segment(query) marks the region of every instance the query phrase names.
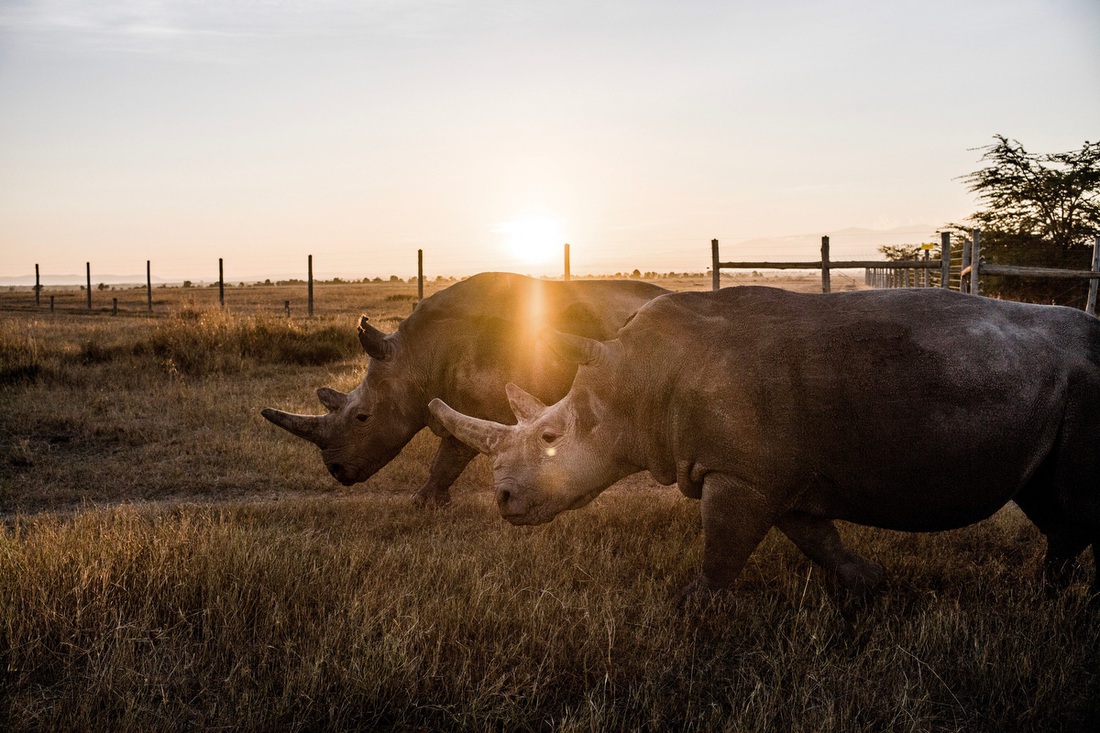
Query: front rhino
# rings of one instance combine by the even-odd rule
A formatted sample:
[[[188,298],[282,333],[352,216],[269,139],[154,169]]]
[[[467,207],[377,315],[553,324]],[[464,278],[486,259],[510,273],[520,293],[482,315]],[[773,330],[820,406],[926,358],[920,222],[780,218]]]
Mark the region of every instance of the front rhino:
[[[941,292],[880,291],[812,296],[758,288],[733,288],[712,294],[678,293],[653,300],[618,334],[619,358],[599,369],[580,369],[571,391],[556,406],[528,410],[510,393],[521,423],[511,427],[470,419],[437,402],[431,406],[439,421],[492,457],[501,512],[513,523],[541,522],[588,500],[626,466],[648,469],[661,484],[676,481],[686,495],[700,499],[704,541],[703,568],[686,592],[730,587],[767,531],[777,526],[801,551],[849,590],[862,593],[881,581],[882,568],[844,546],[833,519],[886,529],[921,532],[953,529],[982,521],[1012,499],[1048,538],[1043,578],[1054,586],[1065,585],[1068,568],[1086,546],[1100,553],[1100,513],[1095,478],[1100,462],[1100,328],[1096,320],[1066,309],[1005,303]],[[577,439],[585,394],[600,429],[573,443],[562,443],[554,456],[539,455],[531,449],[544,429]],[[595,447],[581,460],[560,461],[562,454]],[[706,348],[706,358],[688,365],[682,356]],[[589,343],[577,351],[608,353],[608,344]],[[1093,577],[1093,592],[1100,591],[1100,570]]]

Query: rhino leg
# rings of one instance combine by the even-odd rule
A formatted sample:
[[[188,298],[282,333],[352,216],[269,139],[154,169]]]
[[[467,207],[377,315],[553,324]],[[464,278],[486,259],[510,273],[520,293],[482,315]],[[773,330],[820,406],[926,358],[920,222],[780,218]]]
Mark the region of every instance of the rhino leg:
[[[1047,546],[1039,578],[1048,592],[1058,592],[1070,584],[1078,556],[1090,543],[1087,530],[1081,519],[1088,516],[1088,511],[1068,511],[1059,498],[1067,494],[1058,487],[1067,485],[1065,471],[1058,470],[1055,460],[1041,466],[1033,480],[1013,499],[1026,515],[1046,537]]]
[[[859,555],[844,545],[834,524],[828,520],[797,512],[788,512],[777,520],[778,527],[800,550],[839,582],[841,586],[849,592],[858,595],[866,594],[881,583],[884,573],[882,566]]]
[[[474,450],[452,436],[448,436],[441,439],[432,464],[428,478],[425,483],[413,496],[414,503],[422,505],[444,505],[450,502],[449,488],[478,453]]]
[[[710,592],[726,589],[738,578],[751,554],[774,525],[779,514],[769,496],[752,486],[717,473],[709,473],[704,476],[701,500],[701,516],[704,535],[703,566],[700,576],[681,591],[681,598],[701,592]]]

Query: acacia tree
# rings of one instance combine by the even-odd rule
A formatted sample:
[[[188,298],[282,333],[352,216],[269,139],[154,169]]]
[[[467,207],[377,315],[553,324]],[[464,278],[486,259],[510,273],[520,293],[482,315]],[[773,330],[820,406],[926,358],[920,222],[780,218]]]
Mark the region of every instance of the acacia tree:
[[[997,135],[993,144],[983,148],[981,160],[986,166],[961,178],[977,196],[981,207],[966,223],[981,230],[983,259],[992,263],[1085,269],[1090,265],[1093,238],[1100,232],[1100,143],[1085,142],[1081,149],[1061,153],[1041,154],[1030,153],[1017,141]],[[1087,294],[1086,281],[1007,277],[983,278],[983,292],[1010,299],[1081,306]]]

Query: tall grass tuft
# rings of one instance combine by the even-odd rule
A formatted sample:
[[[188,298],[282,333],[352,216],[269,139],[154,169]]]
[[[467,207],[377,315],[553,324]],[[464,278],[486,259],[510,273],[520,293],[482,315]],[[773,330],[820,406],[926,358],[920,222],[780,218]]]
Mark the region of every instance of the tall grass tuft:
[[[239,373],[249,364],[280,366],[314,366],[330,364],[361,354],[353,325],[346,323],[320,319],[303,322],[264,316],[235,316],[220,310],[185,308],[167,318],[130,323],[126,328],[111,328],[111,324],[96,323],[92,328],[81,328],[79,338],[66,335],[50,338],[64,327],[55,322],[0,329],[0,385],[39,380],[64,381],[77,368],[89,365],[115,364],[123,368],[162,370],[189,377]]]
[[[305,323],[265,317],[237,317],[218,311],[183,310],[176,316],[160,322],[146,340],[135,343],[132,348],[135,354],[151,354],[166,363],[170,362],[180,373],[190,376],[239,372],[247,361],[278,365],[321,365],[347,359],[358,353],[360,348],[353,328],[342,324],[310,322]]]

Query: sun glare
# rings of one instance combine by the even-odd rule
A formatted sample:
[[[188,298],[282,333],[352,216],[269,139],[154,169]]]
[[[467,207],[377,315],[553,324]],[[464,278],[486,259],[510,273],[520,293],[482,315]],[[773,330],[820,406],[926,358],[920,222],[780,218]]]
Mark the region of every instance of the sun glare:
[[[532,265],[546,264],[562,257],[565,240],[559,222],[551,216],[543,215],[531,215],[520,219],[502,223],[494,229],[495,233],[502,235],[502,246],[510,255],[523,264]]]

